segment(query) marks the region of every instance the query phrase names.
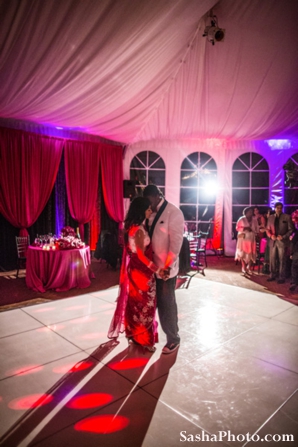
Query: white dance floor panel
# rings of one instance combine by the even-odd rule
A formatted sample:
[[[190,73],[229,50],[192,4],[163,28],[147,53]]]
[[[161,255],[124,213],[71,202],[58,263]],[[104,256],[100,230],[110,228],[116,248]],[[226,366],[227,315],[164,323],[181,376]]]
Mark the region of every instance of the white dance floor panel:
[[[159,329],[160,341],[154,354],[150,353],[137,346],[129,346],[122,335],[117,342],[109,341],[106,336],[115,306],[117,288],[8,311],[0,313],[0,426],[1,446],[70,446],[174,447],[182,445],[223,446],[298,445],[298,307],[273,295],[213,282],[193,277],[189,288],[177,290],[181,344],[178,352],[167,355],[160,354],[165,341],[165,335]]]

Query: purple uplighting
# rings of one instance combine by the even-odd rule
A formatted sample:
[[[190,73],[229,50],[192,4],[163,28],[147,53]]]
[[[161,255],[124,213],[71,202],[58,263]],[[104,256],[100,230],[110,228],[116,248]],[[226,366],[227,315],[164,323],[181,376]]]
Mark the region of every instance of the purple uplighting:
[[[285,139],[269,139],[271,140],[266,140],[267,143],[271,149],[275,150],[286,149],[290,149],[292,146],[291,140]]]

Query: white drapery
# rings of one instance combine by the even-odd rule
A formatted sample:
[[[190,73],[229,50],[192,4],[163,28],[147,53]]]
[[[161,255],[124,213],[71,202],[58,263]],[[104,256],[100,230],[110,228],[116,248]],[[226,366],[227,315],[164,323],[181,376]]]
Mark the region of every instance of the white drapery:
[[[237,139],[298,138],[298,60],[297,56],[298,38],[296,27],[298,20],[298,0],[220,0],[103,0],[99,1],[85,0],[42,1],[28,0],[0,0],[1,53],[0,62],[0,116],[77,130],[129,144],[144,140],[205,138]],[[226,30],[225,40],[212,46],[203,35],[207,13],[212,7],[220,26]]]
[[[218,178],[221,189],[216,203],[215,222],[219,238],[223,224],[226,255],[234,252],[234,242],[231,238],[232,175],[231,166],[236,157],[247,151],[257,151],[268,159],[270,167],[270,204],[283,197],[282,166],[290,154],[298,151],[298,60],[297,56],[298,40],[298,0],[292,0],[83,0],[45,0],[0,0],[0,125],[28,130],[39,133],[67,137],[76,134],[75,138],[95,141],[100,137],[128,145],[124,159],[125,178],[129,178],[129,166],[132,156],[140,150],[154,150],[163,156],[166,166],[166,198],[179,206],[180,176],[181,162],[186,155],[196,151],[205,151],[215,159],[218,167]],[[218,18],[218,25],[226,31],[224,41],[211,45],[203,35],[206,24],[210,23],[208,16],[211,7]],[[289,150],[272,151],[262,139],[289,138],[292,142]]]

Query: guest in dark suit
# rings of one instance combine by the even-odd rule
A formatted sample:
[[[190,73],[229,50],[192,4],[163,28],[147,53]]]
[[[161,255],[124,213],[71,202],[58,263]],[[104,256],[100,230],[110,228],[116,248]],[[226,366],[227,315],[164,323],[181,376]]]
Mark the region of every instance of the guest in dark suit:
[[[290,241],[288,237],[293,233],[294,227],[291,216],[282,212],[283,208],[283,204],[280,202],[275,203],[275,213],[268,217],[266,232],[269,239],[269,247],[270,255],[269,259],[270,267],[270,275],[267,281],[274,281],[277,276],[277,261],[279,261],[279,278],[277,282],[281,284],[285,282],[286,256]]]
[[[291,267],[291,284],[289,290],[289,291],[294,292],[296,288],[298,285],[298,209],[291,214],[291,216],[292,220],[295,227],[294,231],[290,237],[290,259],[292,260]]]

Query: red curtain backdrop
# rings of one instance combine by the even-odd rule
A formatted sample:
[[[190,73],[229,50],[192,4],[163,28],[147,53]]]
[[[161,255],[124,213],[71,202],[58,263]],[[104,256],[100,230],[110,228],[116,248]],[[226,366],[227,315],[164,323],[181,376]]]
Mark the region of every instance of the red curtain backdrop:
[[[76,141],[68,140],[65,144],[65,162],[66,184],[68,203],[70,212],[73,218],[78,221],[79,225],[80,236],[84,241],[84,224],[90,221],[94,213],[98,191],[98,176],[101,151],[101,145],[96,143]]]
[[[91,250],[95,250],[101,230],[101,221],[100,217],[101,213],[101,199],[99,193],[96,200],[95,210],[91,221],[90,228],[90,248]]]
[[[101,161],[102,186],[105,205],[108,213],[111,218],[117,222],[122,223],[124,219],[123,196],[123,171],[122,148],[121,146],[114,146],[102,144]]]
[[[7,220],[14,226],[20,229],[20,235],[24,236],[28,235],[27,228],[31,226],[38,218],[45,206],[49,198],[55,182],[62,153],[63,145],[63,140],[44,136],[36,135],[26,132],[4,128],[0,128],[0,211]]]

